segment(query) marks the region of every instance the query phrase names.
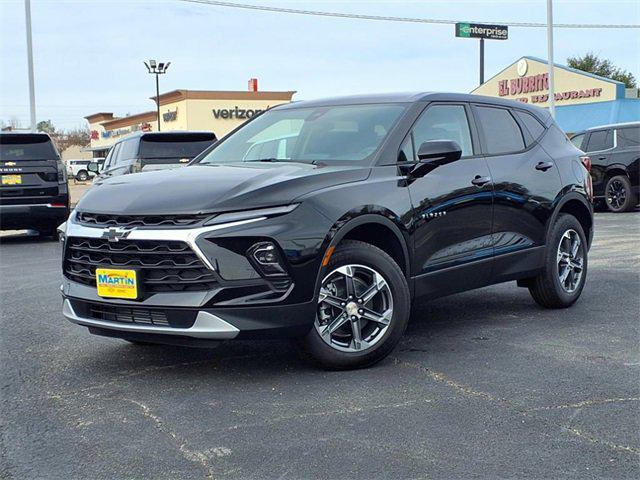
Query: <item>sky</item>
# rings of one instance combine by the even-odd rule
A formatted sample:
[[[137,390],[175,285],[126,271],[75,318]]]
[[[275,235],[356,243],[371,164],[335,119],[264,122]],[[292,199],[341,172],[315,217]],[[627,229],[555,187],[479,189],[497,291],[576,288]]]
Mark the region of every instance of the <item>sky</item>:
[[[212,90],[246,90],[248,78],[258,77],[260,90],[296,90],[295,100],[350,94],[401,91],[431,91],[470,92],[478,83],[478,40],[455,38],[453,25],[415,24],[318,17],[254,11],[188,3],[178,0],[32,0],[32,15],[37,121],[51,119],[57,128],[68,129],[85,126],[84,116],[97,112],[112,112],[117,116],[154,110],[155,81],[141,62],[151,58],[172,63],[168,73],[161,77],[161,93],[177,89]],[[338,1],[234,0],[238,2],[301,9],[495,23],[546,21],[546,0],[430,1]],[[0,0],[0,121],[18,120],[25,128],[29,122],[29,107],[24,0]],[[640,78],[640,31],[636,29],[616,30],[555,29],[555,62],[566,63],[566,58],[592,51]],[[553,0],[555,23],[640,23],[640,1]],[[510,27],[508,41],[485,41],[485,75],[487,79],[524,55],[547,58],[546,29]]]

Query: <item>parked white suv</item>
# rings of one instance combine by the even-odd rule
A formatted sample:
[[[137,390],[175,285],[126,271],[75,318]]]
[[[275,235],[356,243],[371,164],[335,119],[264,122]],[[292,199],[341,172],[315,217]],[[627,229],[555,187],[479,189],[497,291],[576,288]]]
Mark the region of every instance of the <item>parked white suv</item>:
[[[72,159],[67,162],[67,172],[70,178],[73,178],[79,181],[87,181],[89,178],[94,176],[95,174],[88,169],[88,165],[93,162],[97,162],[101,164],[104,162],[104,158],[96,158],[92,159]]]

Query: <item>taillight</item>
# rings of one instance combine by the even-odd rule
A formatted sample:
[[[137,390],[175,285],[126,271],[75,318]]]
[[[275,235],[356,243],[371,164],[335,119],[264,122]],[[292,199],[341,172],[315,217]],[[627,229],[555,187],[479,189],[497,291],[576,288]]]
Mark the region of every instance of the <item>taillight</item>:
[[[585,183],[585,188],[587,195],[592,202],[594,197],[593,192],[593,187],[591,173],[592,167],[591,158],[588,156],[581,156],[580,158],[581,162],[586,169],[589,173],[586,178]]]
[[[67,176],[66,169],[62,162],[61,161],[57,161],[56,165],[57,171],[57,176],[58,182],[62,184],[67,182]]]

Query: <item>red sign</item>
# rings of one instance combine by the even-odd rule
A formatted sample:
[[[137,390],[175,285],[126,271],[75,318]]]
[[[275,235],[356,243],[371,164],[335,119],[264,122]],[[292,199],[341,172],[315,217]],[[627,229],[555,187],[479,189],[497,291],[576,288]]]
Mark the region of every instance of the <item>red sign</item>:
[[[90,132],[90,136],[91,140],[97,140],[99,137],[99,132],[97,130],[93,130]]]
[[[505,96],[539,92],[547,92],[531,96],[531,103],[544,103],[548,101],[548,93],[549,88],[548,77],[548,73],[534,75],[511,79],[500,80],[498,83],[498,95],[501,97]],[[559,101],[586,98],[599,97],[603,88],[593,88],[584,90],[574,90],[563,92],[555,93],[555,100]],[[526,103],[530,102],[528,97],[521,97],[516,100]]]

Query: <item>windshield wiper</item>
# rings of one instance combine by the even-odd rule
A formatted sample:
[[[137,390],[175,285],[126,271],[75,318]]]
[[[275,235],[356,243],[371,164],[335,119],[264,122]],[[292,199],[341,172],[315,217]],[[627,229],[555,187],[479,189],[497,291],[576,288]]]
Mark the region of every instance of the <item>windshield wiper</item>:
[[[315,164],[315,161],[305,161],[289,159],[283,159],[271,157],[269,158],[264,158],[245,160],[245,162],[268,162],[275,163],[279,162],[286,163],[291,162],[296,163]]]

